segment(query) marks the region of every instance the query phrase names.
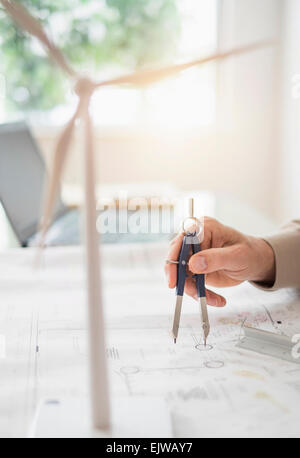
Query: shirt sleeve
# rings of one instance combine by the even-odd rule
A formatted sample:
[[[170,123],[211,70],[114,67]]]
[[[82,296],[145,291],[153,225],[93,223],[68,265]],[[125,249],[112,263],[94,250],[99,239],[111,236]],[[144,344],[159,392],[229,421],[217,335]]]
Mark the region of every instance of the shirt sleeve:
[[[253,285],[262,289],[270,291],[288,287],[300,287],[300,220],[295,220],[283,227],[281,232],[275,235],[263,238],[273,249],[275,256],[275,281],[273,286],[267,286],[256,282],[252,282]]]

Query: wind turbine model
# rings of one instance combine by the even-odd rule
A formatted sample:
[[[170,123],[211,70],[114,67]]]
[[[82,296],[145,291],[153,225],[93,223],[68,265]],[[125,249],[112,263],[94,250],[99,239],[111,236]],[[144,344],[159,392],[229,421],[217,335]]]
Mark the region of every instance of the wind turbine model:
[[[53,167],[47,189],[41,231],[42,245],[50,223],[64,166],[74,130],[76,120],[80,118],[84,131],[85,208],[86,218],[86,234],[88,310],[89,358],[91,393],[92,427],[99,431],[104,431],[117,437],[127,436],[132,437],[171,437],[170,423],[163,404],[158,400],[118,400],[117,409],[111,414],[105,347],[105,330],[100,278],[99,240],[96,228],[96,204],[94,166],[93,128],[89,110],[90,101],[94,91],[104,86],[123,85],[138,87],[150,85],[163,79],[177,74],[189,68],[253,51],[274,44],[270,42],[261,42],[220,53],[213,54],[187,63],[173,65],[158,69],[137,72],[105,81],[94,81],[76,72],[70,65],[63,54],[49,38],[37,20],[19,3],[13,0],[0,0],[3,7],[16,24],[31,35],[36,37],[45,48],[50,58],[73,82],[79,100],[73,116],[60,135],[54,155]],[[81,436],[90,435],[87,417],[82,418],[82,406],[68,403],[58,412],[53,405],[41,410],[37,428],[38,435],[47,436]]]

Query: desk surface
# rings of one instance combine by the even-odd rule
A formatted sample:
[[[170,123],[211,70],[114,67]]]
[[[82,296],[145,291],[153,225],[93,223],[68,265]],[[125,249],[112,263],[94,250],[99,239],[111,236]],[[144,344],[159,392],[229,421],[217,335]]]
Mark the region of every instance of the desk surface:
[[[269,330],[291,334],[300,330],[300,302],[295,293],[291,291],[268,293],[257,290],[248,284],[227,290],[228,306],[223,309],[209,309],[211,328],[209,343],[212,348],[205,352],[200,345],[200,323],[196,302],[184,297],[183,316],[178,342],[175,347],[169,333],[174,305],[174,293],[166,288],[162,267],[166,245],[105,246],[102,250],[104,296],[107,321],[107,356],[110,370],[111,392],[113,396],[162,395],[170,407],[174,435],[180,437],[205,436],[300,436],[300,366],[240,349],[235,346],[243,323]],[[35,250],[8,250],[0,255],[0,333],[6,339],[6,355],[0,361],[0,437],[26,436],[37,403],[43,398],[80,397],[87,395],[87,372],[85,286],[83,271],[84,256],[80,247],[48,249],[45,253],[42,270],[33,270]]]

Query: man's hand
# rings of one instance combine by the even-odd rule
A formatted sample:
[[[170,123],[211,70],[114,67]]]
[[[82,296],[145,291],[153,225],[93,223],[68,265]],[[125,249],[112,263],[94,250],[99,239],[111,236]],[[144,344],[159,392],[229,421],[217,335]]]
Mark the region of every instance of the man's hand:
[[[194,298],[198,298],[194,279],[192,277],[193,274],[205,273],[206,281],[206,285],[218,287],[224,287],[237,285],[246,280],[260,282],[264,284],[272,286],[275,279],[275,258],[273,250],[269,244],[262,239],[245,235],[229,227],[224,225],[212,218],[206,217],[204,220],[204,239],[201,245],[202,251],[190,257],[188,268],[188,276],[185,288],[185,292]],[[171,243],[169,253],[167,259],[177,261],[180,252],[183,234],[179,234]],[[165,270],[168,280],[169,288],[175,288],[177,279],[177,266],[174,264],[165,264]],[[225,306],[226,302],[225,298],[207,289],[206,291],[208,304],[219,307]]]

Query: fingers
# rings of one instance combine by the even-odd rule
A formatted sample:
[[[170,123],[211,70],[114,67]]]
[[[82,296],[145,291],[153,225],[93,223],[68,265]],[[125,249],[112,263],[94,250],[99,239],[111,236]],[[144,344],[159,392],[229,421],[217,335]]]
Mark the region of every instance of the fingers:
[[[189,264],[189,268],[192,272],[196,274],[203,273],[210,273],[215,272],[221,270],[241,270],[247,267],[247,258],[246,253],[242,245],[234,245],[226,247],[222,248],[211,248],[207,250],[204,250],[194,255],[190,259]]]
[[[217,220],[213,218],[209,217],[204,217],[204,238],[201,244],[202,250],[205,250],[209,248],[220,248],[226,246],[230,246],[235,245],[239,243],[243,237],[243,235],[234,229],[228,226],[224,225]]]
[[[204,239],[200,245],[205,249],[210,248],[211,242],[212,232],[216,233],[219,229],[220,223],[214,219],[205,217],[204,220]],[[171,241],[169,251],[167,256],[167,260],[178,261],[182,243],[184,236],[183,232],[178,235]],[[177,264],[165,264],[165,273],[167,277],[168,283],[169,288],[175,288],[177,280]]]
[[[210,273],[205,275],[205,284],[208,286],[215,287],[219,288],[230,287],[238,285],[243,281],[238,279],[233,278],[232,273],[231,276],[224,274],[224,271],[215,271],[217,272]]]
[[[224,307],[226,304],[226,299],[222,296],[210,290],[206,289],[206,294],[207,304],[211,306],[220,307]]]
[[[167,256],[167,260],[178,261],[179,256],[183,239],[184,235],[185,234],[181,233],[175,238],[173,240],[170,245],[170,248]],[[177,265],[175,264],[167,264],[166,262],[165,267],[165,273],[167,277],[168,283],[169,288],[175,288],[177,280]]]
[[[220,307],[224,307],[226,304],[226,299],[222,296],[210,290],[206,289],[206,294],[207,304],[211,306]],[[196,300],[198,300],[197,292],[195,282],[190,278],[188,278],[186,284],[185,289],[185,293],[192,297]]]
[[[206,217],[204,219],[204,239],[201,244],[203,250],[205,250],[211,247],[212,234],[215,239],[221,238],[217,235],[223,230],[221,230],[222,226],[218,221],[212,218]],[[177,261],[179,257],[181,247],[184,235],[182,232],[181,234],[174,238],[170,245],[169,254],[168,252],[167,259],[170,260]],[[177,276],[177,268],[176,264],[165,264],[165,272],[168,282],[169,288],[173,288],[176,286]]]
[[[185,234],[181,233],[171,242],[169,251],[167,257],[168,260],[177,261],[179,257],[181,246],[184,235]],[[206,296],[208,305],[218,307],[222,307],[226,305],[226,299],[222,296],[210,290],[206,289]],[[165,264],[165,271],[168,281],[169,288],[175,288],[177,280],[177,264]],[[192,297],[198,301],[197,292],[195,281],[190,277],[186,279],[185,289],[185,293]],[[204,251],[213,251],[211,249]],[[198,255],[194,255],[194,257]]]

